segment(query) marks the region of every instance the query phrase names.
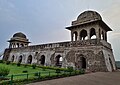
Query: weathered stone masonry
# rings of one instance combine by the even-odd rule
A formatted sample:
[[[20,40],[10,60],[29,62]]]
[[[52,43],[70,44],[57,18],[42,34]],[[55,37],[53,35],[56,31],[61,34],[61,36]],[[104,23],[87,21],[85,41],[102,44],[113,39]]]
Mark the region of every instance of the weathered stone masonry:
[[[111,71],[116,70],[114,57],[113,54],[111,46],[107,41],[107,31],[111,31],[111,29],[103,22],[101,17],[97,12],[93,11],[85,11],[78,16],[77,20],[72,22],[72,26],[65,28],[71,31],[71,41],[67,42],[65,42],[51,43],[38,45],[28,46],[29,42],[30,43],[26,37],[23,33],[18,33],[14,34],[10,41],[9,39],[10,44],[9,48],[6,49],[4,53],[4,58],[2,59],[14,62],[19,62],[25,64],[31,64],[35,63],[39,65],[52,66],[65,67],[71,66],[75,68],[76,69],[82,69],[80,68],[86,69],[86,71],[94,72],[97,71]]]

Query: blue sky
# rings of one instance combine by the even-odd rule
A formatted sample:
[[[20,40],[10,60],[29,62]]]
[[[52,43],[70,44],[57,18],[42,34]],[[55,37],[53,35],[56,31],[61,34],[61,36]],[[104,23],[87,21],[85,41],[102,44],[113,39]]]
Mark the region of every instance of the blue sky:
[[[70,39],[70,32],[64,28],[67,26],[69,26],[71,25],[71,21],[76,20],[77,16],[82,12],[86,10],[94,10],[100,13],[103,19],[113,30],[113,31],[108,33],[108,42],[111,42],[115,57],[116,60],[120,60],[120,51],[119,53],[120,45],[119,47],[120,39],[120,0],[75,0],[0,0],[0,52],[4,50],[8,45],[7,40],[9,40],[12,36],[13,34],[17,32],[21,32],[25,33],[32,43],[30,44],[36,44],[53,42],[64,41],[69,41]]]

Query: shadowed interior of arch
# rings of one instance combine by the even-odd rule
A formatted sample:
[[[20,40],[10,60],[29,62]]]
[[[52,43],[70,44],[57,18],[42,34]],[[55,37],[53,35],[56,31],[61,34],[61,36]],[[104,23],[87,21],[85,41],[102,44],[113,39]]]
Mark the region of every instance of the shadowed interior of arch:
[[[43,54],[40,59],[41,63],[41,65],[44,65],[45,63],[45,56]]]
[[[23,55],[19,56],[18,62],[21,63],[22,61],[22,56]]]
[[[28,58],[27,63],[30,64],[32,63],[32,55],[29,55]]]
[[[15,62],[14,61],[15,56],[13,54],[11,61],[11,62]]]
[[[80,33],[80,40],[87,40],[88,39],[87,32],[86,30],[82,30]]]
[[[81,59],[81,67],[85,69],[86,69],[86,59],[83,57],[79,58]]]
[[[96,39],[96,33],[94,28],[91,28],[90,31],[90,38],[92,39]]]
[[[61,55],[57,55],[55,59],[56,59],[56,66],[60,66],[61,68],[62,64],[63,59]]]

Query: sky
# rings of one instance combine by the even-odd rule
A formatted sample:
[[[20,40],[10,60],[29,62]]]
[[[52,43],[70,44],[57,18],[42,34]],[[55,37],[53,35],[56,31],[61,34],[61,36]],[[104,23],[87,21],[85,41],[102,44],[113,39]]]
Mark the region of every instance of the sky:
[[[104,22],[113,30],[112,32],[108,32],[108,42],[111,43],[113,49],[114,57],[115,55],[115,60],[120,60],[120,45],[119,47],[120,41],[120,0],[0,0],[0,52],[3,52],[5,48],[7,48],[9,44],[7,41],[17,32],[22,32],[27,35],[27,38],[32,42],[31,45],[35,45],[37,44],[64,41],[70,41],[70,31],[65,29],[65,27],[70,26],[72,21],[76,20],[78,15],[84,11],[89,10],[97,11],[101,15]]]

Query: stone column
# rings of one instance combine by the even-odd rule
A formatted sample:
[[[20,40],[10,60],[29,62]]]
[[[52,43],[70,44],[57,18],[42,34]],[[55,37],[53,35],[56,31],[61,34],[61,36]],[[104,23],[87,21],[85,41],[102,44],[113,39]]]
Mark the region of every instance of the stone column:
[[[99,29],[95,29],[96,35],[96,39],[100,39],[99,33]]]
[[[88,39],[90,39],[90,30],[88,28],[87,33]]]
[[[73,41],[73,34],[71,30],[71,41]]]
[[[99,27],[99,38],[101,41],[101,31]]]
[[[80,33],[81,32],[77,31],[78,36],[77,34],[77,39],[79,42],[80,38]]]
[[[104,35],[105,39],[104,37],[105,41],[107,41],[107,33],[105,31]]]

